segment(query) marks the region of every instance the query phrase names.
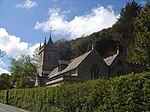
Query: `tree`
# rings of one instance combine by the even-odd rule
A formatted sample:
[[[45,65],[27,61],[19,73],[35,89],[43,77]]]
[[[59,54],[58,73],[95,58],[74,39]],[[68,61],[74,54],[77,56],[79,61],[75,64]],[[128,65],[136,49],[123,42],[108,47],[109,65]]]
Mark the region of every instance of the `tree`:
[[[108,29],[104,29],[101,31],[93,34],[90,36],[94,39],[91,41],[93,41],[95,48],[99,53],[102,57],[103,58],[113,55],[116,51],[118,44],[119,46],[117,39],[116,41],[114,37],[119,36],[118,33],[117,33],[111,28],[106,28]]]
[[[65,60],[70,60],[71,56],[71,47],[69,41],[68,41],[63,38],[55,42],[55,44],[60,50],[60,59]]]
[[[114,51],[116,51],[117,45],[116,41],[113,40],[108,38],[103,38],[101,39],[96,41],[96,43],[95,47],[103,59],[104,58],[105,58],[115,53]]]
[[[71,54],[72,52],[71,58],[75,58],[90,50],[91,50],[92,46],[91,48],[92,44],[92,38],[88,36],[86,37],[84,37],[78,38],[74,40],[70,41],[71,49]]]
[[[137,37],[133,50],[133,55],[131,57],[133,61],[137,61],[138,62],[143,63],[148,66],[147,67],[150,71],[150,2],[148,2],[143,9],[136,18],[134,23],[136,31]]]
[[[11,87],[10,78],[9,74],[3,73],[0,75],[0,90],[9,89]]]
[[[119,18],[115,25],[113,27],[114,31],[115,29],[117,33],[118,32],[121,36],[117,37],[117,40],[119,40],[123,47],[126,49],[131,45],[134,43],[136,37],[135,32],[134,21],[137,16],[139,13],[141,9],[141,6],[137,3],[134,1],[130,2],[128,2],[125,7],[121,9],[120,17]]]
[[[29,56],[23,56],[23,55],[18,59],[11,58],[10,61],[11,64],[10,69],[12,76],[11,81],[13,84],[14,85],[18,88],[20,88],[33,87],[35,82],[36,76],[37,75],[36,66],[37,66],[34,60]]]

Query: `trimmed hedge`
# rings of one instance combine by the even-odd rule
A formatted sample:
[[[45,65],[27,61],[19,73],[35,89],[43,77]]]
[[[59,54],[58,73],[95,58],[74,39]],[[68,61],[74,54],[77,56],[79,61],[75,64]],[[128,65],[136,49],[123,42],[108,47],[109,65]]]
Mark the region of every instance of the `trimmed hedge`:
[[[0,102],[3,103],[7,104],[8,102],[7,103],[8,99],[7,101],[8,97],[8,90],[0,90]]]
[[[23,89],[1,90],[0,93],[0,102],[28,110],[32,112],[102,112],[106,111],[113,112],[131,112],[129,111],[138,112],[146,112],[150,111],[150,72],[144,72],[146,73],[135,74],[131,74],[124,76],[116,77],[110,80],[101,80],[101,79],[89,81],[84,83],[74,84],[64,84],[58,87],[43,88]]]

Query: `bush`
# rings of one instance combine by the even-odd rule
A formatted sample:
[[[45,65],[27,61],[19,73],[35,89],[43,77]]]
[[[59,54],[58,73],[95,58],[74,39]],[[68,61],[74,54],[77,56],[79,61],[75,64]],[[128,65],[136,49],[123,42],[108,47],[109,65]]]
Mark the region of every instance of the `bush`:
[[[43,88],[23,89],[1,90],[0,93],[0,102],[4,103],[31,111],[32,112],[105,112],[103,111],[120,112],[132,111],[137,112],[142,111],[147,112],[145,111],[150,111],[150,74],[148,71],[147,73],[133,74],[131,74],[124,76],[117,77],[110,80],[103,80],[101,79],[89,81],[84,83],[74,84],[61,84],[63,85],[57,87]]]
[[[8,99],[8,90],[0,90],[0,102],[3,103],[7,104],[8,102],[7,103]]]
[[[116,111],[126,112],[130,111],[129,112],[133,111],[134,112],[140,112],[144,111],[145,112],[149,110],[150,110],[150,77],[150,73],[142,73],[140,74],[131,74],[126,76],[122,76],[114,78],[111,82],[112,82],[111,91],[111,97],[112,105],[113,105],[112,109]]]

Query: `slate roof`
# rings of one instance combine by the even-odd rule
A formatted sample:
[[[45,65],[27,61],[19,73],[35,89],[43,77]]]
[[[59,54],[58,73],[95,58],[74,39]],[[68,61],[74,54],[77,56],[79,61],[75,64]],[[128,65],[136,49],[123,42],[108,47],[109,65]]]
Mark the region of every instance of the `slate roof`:
[[[57,67],[50,73],[48,77],[51,78],[64,73],[74,69],[78,67],[83,61],[93,50],[90,50],[92,51],[87,52],[80,56],[72,60],[71,61],[67,67],[63,70],[62,71],[58,71],[58,67]]]
[[[62,60],[57,61],[60,63],[58,64],[63,64],[67,65],[71,62],[70,61]]]
[[[112,56],[108,57],[104,59],[103,59],[106,63],[109,67],[110,66],[114,60],[115,60],[119,53],[118,52]]]
[[[88,52],[87,52],[84,54],[72,60],[69,64],[63,71],[63,73],[74,69],[80,65],[80,62],[81,64],[83,60],[90,54],[92,50]]]

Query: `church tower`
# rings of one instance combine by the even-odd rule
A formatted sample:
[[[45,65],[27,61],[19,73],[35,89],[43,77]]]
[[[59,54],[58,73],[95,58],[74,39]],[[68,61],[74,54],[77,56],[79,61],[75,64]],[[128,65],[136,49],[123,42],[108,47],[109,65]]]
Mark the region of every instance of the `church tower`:
[[[51,32],[50,35],[48,42],[46,42],[46,37],[44,43],[44,44],[42,47],[40,44],[39,50],[39,54],[38,52],[39,58],[37,71],[39,76],[40,85],[44,86],[46,82],[47,77],[54,68],[58,66],[59,55],[59,51],[58,47],[55,46],[53,42],[51,36]]]

